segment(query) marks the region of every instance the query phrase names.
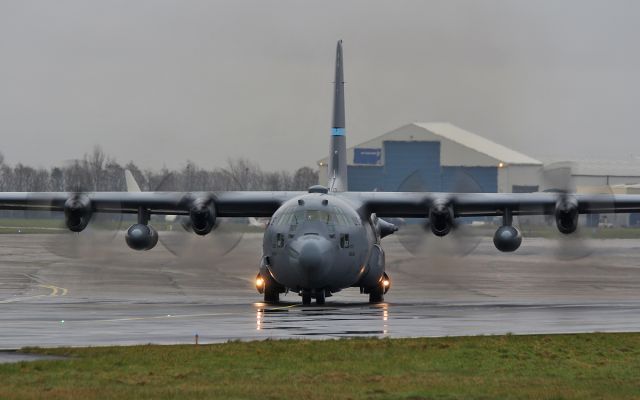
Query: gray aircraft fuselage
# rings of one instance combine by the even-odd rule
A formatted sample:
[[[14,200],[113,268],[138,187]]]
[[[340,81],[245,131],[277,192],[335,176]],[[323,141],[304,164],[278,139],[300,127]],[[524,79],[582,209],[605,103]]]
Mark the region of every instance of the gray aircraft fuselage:
[[[384,254],[379,244],[379,238],[371,221],[362,218],[351,204],[334,194],[310,193],[292,199],[283,204],[274,214],[265,231],[263,242],[263,258],[260,272],[270,274],[277,283],[292,291],[314,293],[323,290],[329,294],[348,287],[357,286],[365,288],[373,287],[381,281],[384,273]]]
[[[391,284],[385,274],[384,253],[380,245],[380,239],[398,228],[368,213],[358,213],[359,205],[351,202],[347,196],[339,195],[348,190],[347,169],[342,41],[338,41],[336,52],[333,113],[331,129],[330,154],[328,165],[329,187],[315,186],[309,189],[309,193],[292,198],[276,210],[266,228],[263,241],[263,255],[259,274],[256,279],[256,287],[260,293],[265,293],[265,302],[277,302],[279,293],[293,291],[302,295],[304,304],[308,304],[312,296],[316,298],[317,303],[322,304],[326,296],[348,287],[360,287],[361,292],[370,294],[370,302],[380,302]]]

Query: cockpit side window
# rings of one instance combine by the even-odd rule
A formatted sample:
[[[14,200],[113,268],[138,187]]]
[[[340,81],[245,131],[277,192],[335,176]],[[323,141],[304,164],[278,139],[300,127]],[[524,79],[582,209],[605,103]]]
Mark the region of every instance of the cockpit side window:
[[[359,225],[359,220],[358,222],[356,217],[350,217],[345,211],[340,208],[334,206],[333,209],[333,213],[335,214],[336,224],[339,225],[344,226],[348,226]]]

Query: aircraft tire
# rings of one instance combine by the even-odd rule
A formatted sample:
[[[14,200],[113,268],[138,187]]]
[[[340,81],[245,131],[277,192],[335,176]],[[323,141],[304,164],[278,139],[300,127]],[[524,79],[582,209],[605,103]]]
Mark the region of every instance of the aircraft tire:
[[[269,286],[268,285],[265,289],[264,294],[264,302],[267,303],[271,304],[275,304],[279,303],[279,293],[276,289]]]
[[[380,303],[384,301],[384,290],[381,285],[371,290],[369,294],[369,303]]]
[[[325,303],[325,291],[323,290],[316,292],[316,304],[319,305],[324,305]]]
[[[309,293],[303,293],[302,296],[302,303],[303,305],[307,305],[311,304],[311,294]]]

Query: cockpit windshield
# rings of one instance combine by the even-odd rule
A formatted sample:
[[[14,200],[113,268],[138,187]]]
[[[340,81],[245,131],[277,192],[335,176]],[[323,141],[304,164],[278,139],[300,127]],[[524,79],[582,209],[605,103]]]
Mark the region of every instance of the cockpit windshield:
[[[321,222],[328,225],[340,225],[344,226],[353,225],[358,225],[354,218],[349,218],[343,210],[335,206],[331,206],[324,210],[299,210],[298,207],[291,207],[287,209],[280,215],[275,218],[272,222],[275,225],[289,225],[289,226],[302,224],[305,222]]]

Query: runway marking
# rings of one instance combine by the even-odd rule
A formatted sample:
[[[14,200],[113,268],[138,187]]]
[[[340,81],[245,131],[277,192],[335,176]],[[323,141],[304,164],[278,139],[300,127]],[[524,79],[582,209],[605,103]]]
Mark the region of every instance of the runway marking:
[[[51,293],[47,294],[36,295],[23,297],[17,297],[9,299],[0,300],[0,304],[6,304],[35,299],[45,297],[57,297],[66,296],[68,293],[68,289],[48,284],[37,284],[35,286],[51,290]]]
[[[66,296],[68,292],[68,289],[48,284],[39,284],[35,286],[50,289],[52,292],[48,295],[45,296],[49,297],[55,297]]]
[[[279,310],[288,309],[296,307],[302,306],[302,304],[292,304],[292,305],[280,307],[268,308],[263,308],[262,311],[266,311]]]

